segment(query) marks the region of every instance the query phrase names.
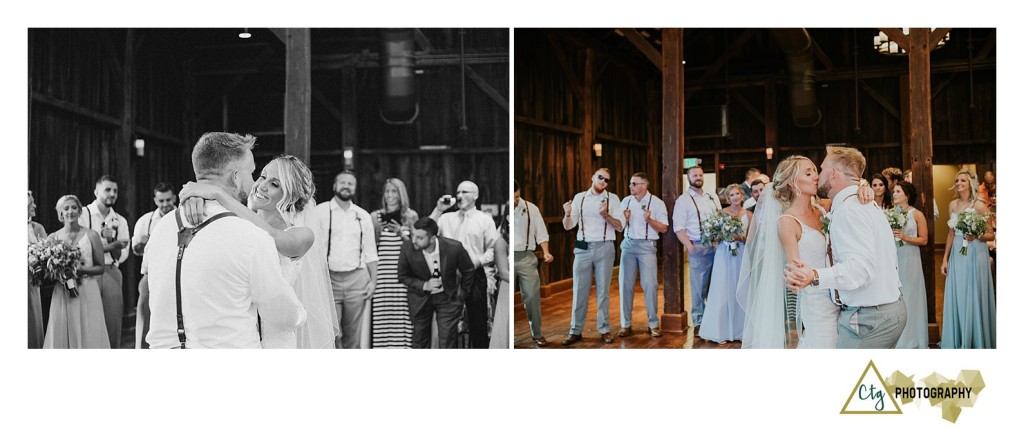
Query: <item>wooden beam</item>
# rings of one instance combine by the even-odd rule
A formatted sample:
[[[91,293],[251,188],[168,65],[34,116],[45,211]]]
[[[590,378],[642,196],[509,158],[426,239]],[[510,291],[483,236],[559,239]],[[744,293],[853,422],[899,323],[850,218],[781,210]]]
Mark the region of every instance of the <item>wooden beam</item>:
[[[467,76],[490,98],[506,113],[508,113],[509,109],[508,101],[504,95],[499,91],[493,87],[479,74],[471,67],[467,65],[465,68],[467,72]]]
[[[324,54],[314,55],[312,62],[313,71],[332,70],[339,70],[347,67],[380,69],[379,57],[378,53],[357,53],[355,54]],[[284,65],[274,64],[259,66],[253,65],[251,60],[243,61],[229,61],[217,63],[207,62],[204,69],[196,72],[196,75],[206,76],[252,74],[268,72],[284,72]],[[418,68],[462,66],[462,59],[458,53],[445,52],[439,53],[433,53],[419,52],[413,55],[415,63]],[[469,65],[486,65],[509,64],[509,53],[502,51],[469,53],[465,54],[465,63]]]
[[[583,95],[581,85],[576,76],[576,72],[569,61],[559,44],[551,34],[548,34],[547,37],[552,50],[558,63],[561,68],[570,88],[579,100],[583,100]]]
[[[414,28],[413,31],[414,38],[416,43],[420,48],[424,52],[430,52],[432,48],[430,41],[422,31],[420,28]]]
[[[537,127],[556,131],[579,135],[583,135],[583,130],[572,126],[556,124],[542,120],[519,115],[516,115],[514,119],[517,124],[523,124]]]
[[[647,142],[620,137],[602,133],[596,133],[596,139],[598,140],[605,141],[622,144],[647,148],[651,146],[651,144]]]
[[[913,173],[916,183],[924,194],[924,201],[933,201],[933,155],[931,113],[931,72],[930,68],[931,32],[928,28],[911,28],[910,33],[910,42],[908,51],[909,63],[909,115],[911,123],[910,137],[910,147]],[[935,275],[934,239],[930,239],[927,245],[922,247],[924,256],[922,258],[929,312],[929,322],[935,322],[935,291],[937,287]],[[933,204],[925,204],[920,208],[928,223],[927,230],[934,231]]]
[[[939,42],[944,39],[946,34],[952,29],[950,28],[936,28],[935,30],[931,31],[928,43],[929,43],[929,50],[937,48]]]
[[[339,123],[343,121],[341,111],[333,105],[327,96],[315,86],[311,85],[311,89],[313,98],[321,104]]]
[[[105,56],[113,68],[111,75],[117,78],[118,82],[123,84],[123,66],[114,48],[114,44],[110,36],[110,32],[106,30],[101,29],[98,30],[101,34],[103,48]]]
[[[582,84],[582,92],[583,134],[579,140],[578,149],[580,170],[579,179],[580,188],[588,187],[589,178],[595,169],[591,148],[595,141],[596,124],[595,113],[595,100],[593,95],[595,91],[593,76],[594,68],[593,69],[595,53],[593,48],[587,48],[582,52],[584,67],[584,78]]]
[[[910,42],[908,35],[904,34],[902,28],[880,28],[880,30],[886,34],[888,38],[894,41],[906,50]]]
[[[980,49],[974,59],[982,59],[987,58],[990,52],[995,48],[996,40],[996,33],[997,32],[993,31],[986,40],[985,45]]]
[[[661,53],[644,38],[639,32],[632,28],[620,28],[619,30],[626,39],[636,47],[655,67],[660,68],[662,63]]]
[[[601,41],[577,30],[555,29],[553,30],[544,30],[550,34],[553,34],[581,49],[592,49],[593,53],[608,62],[630,72],[638,72],[646,74],[650,68],[640,63],[629,58],[625,58],[619,50],[610,47]]]
[[[112,171],[102,171],[106,173],[111,172],[129,183],[136,181],[138,163],[133,161],[133,141],[135,136],[136,106],[136,98],[135,29],[125,29],[124,60],[122,71],[122,107],[120,128],[117,137],[112,145],[115,164]],[[122,194],[125,208],[123,214],[128,218],[138,218],[140,213],[137,213],[139,191],[127,191]],[[129,286],[129,295],[133,288]]]
[[[766,121],[765,117],[744,97],[740,93],[735,92],[730,95],[740,104],[741,108],[742,107],[750,113],[757,121],[763,125],[765,125]]]
[[[43,94],[36,92],[31,92],[31,99],[44,105],[66,111],[77,115],[84,118],[90,119],[103,124],[111,126],[121,126],[121,119],[101,113],[96,112],[84,107]]]
[[[900,112],[887,100],[878,92],[865,81],[861,81],[860,85],[864,92],[868,94],[873,99],[886,111],[898,121],[901,121]]]
[[[174,137],[168,134],[145,127],[137,125],[135,127],[135,133],[144,137],[151,138],[167,143],[180,146],[188,146],[187,142],[180,138]]]
[[[273,48],[269,46],[251,60],[249,62],[251,67],[257,67],[271,57],[275,52]],[[228,94],[247,79],[248,75],[242,74],[234,77],[228,84],[224,85],[221,91],[222,94]],[[211,112],[212,112],[214,107],[218,105],[219,97],[207,103],[204,107],[200,109],[195,119],[198,120],[204,117]]]
[[[682,187],[681,183],[684,148],[684,78],[682,30],[678,28],[667,28],[662,31],[662,115],[662,198],[670,209],[669,218],[674,210],[674,203],[681,193]],[[681,245],[674,233],[666,233],[663,246],[664,311],[661,326],[664,331],[683,333],[688,325],[687,314],[684,310],[685,304],[683,275],[681,273],[684,267],[681,251]]]
[[[276,36],[278,40],[287,45],[287,29],[281,28],[269,28],[270,31]]]
[[[833,69],[833,64],[827,55],[817,42],[812,38],[812,48],[816,58],[821,62],[825,70],[829,71]]]
[[[311,70],[310,66],[311,54],[309,29],[286,29],[286,80],[284,108],[285,153],[296,156],[308,165],[310,161],[310,127],[311,105]]]
[[[739,53],[739,51],[747,41],[751,38],[754,33],[755,29],[746,29],[735,38],[727,49],[712,65],[705,73],[701,80],[706,80],[711,78],[717,74],[728,62],[732,57]]]

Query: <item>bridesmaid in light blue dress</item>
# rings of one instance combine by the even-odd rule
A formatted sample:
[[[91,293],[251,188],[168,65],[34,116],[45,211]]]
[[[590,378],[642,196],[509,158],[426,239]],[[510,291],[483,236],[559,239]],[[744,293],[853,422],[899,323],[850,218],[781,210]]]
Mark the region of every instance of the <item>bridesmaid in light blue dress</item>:
[[[918,193],[912,184],[901,181],[894,186],[892,200],[894,205],[906,212],[908,221],[902,230],[893,231],[894,237],[902,239],[905,244],[897,249],[899,277],[904,301],[907,308],[907,324],[896,345],[900,349],[928,349],[928,316],[924,276],[921,258],[921,247],[928,244],[928,233],[921,234],[917,232],[927,230],[927,223],[925,217],[921,212],[910,205],[910,201],[916,201]]]
[[[990,228],[980,236],[965,236],[954,228],[958,213],[971,208],[981,215],[988,212],[987,206],[978,198],[977,181],[973,174],[965,169],[956,174],[954,188],[960,197],[950,203],[950,229],[946,243],[942,271],[947,276],[945,284],[941,349],[966,348],[996,348],[996,326],[995,299],[987,246],[984,242],[994,239],[994,234]],[[968,242],[966,255],[959,254],[964,241]]]
[[[752,214],[742,207],[744,193],[738,184],[730,184],[726,189],[730,205],[722,211],[742,220],[742,231],[736,239],[719,243],[715,256],[707,301],[699,336],[705,340],[719,343],[742,340],[745,317],[745,313],[737,298],[737,287],[743,256],[745,236]],[[737,245],[737,254],[733,256],[730,250],[730,244]]]

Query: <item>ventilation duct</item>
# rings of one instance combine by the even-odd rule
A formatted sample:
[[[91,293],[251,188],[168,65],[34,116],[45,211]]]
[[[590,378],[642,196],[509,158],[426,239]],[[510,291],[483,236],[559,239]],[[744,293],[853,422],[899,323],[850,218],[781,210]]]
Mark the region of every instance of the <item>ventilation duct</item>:
[[[411,124],[416,118],[418,114],[418,105],[416,101],[415,84],[415,58],[414,53],[415,43],[412,29],[382,29],[381,33],[382,47],[379,61],[382,75],[382,86],[380,114],[382,119],[389,124]]]
[[[814,62],[812,54],[812,44],[810,36],[806,29],[772,29],[771,32],[785,54],[789,78],[789,83],[792,119],[797,127],[812,127],[820,123],[822,116],[816,100],[814,75]]]

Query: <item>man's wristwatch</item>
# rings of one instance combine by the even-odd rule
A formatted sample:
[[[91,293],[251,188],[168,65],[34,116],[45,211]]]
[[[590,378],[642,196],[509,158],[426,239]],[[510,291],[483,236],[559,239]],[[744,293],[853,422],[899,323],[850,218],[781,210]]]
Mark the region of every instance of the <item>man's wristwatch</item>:
[[[813,270],[814,275],[812,281],[810,285],[814,287],[820,286],[819,285],[819,276],[817,270]]]

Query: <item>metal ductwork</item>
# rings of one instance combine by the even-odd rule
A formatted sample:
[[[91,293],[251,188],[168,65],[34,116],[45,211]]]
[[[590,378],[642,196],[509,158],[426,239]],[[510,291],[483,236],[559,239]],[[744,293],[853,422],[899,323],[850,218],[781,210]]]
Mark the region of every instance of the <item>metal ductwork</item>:
[[[790,97],[792,118],[797,127],[812,127],[820,123],[822,115],[816,100],[814,75],[814,61],[812,53],[812,44],[810,36],[806,29],[789,29],[782,28],[770,30],[785,54],[789,76]]]
[[[418,107],[415,90],[415,58],[414,53],[415,45],[413,29],[382,29],[381,34],[381,53],[379,59],[382,76],[381,106],[380,110],[381,118],[389,124],[411,124],[418,115]]]

